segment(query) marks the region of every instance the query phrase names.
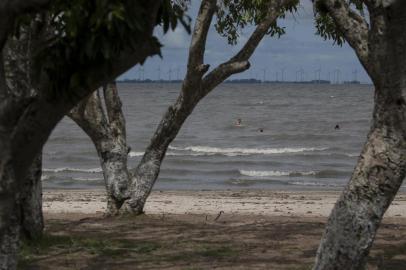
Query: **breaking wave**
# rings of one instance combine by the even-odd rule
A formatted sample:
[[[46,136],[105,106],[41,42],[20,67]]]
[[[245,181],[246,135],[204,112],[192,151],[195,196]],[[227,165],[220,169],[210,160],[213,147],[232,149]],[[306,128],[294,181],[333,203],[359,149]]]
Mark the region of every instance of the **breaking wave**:
[[[93,173],[101,173],[102,171],[102,169],[101,168],[97,168],[85,169],[77,168],[64,167],[60,168],[56,168],[52,169],[46,168],[43,169],[44,172],[50,172],[54,173],[65,172],[76,172]]]
[[[310,147],[288,148],[224,148],[205,146],[190,146],[182,148],[183,147],[178,147],[170,146],[169,149],[177,151],[189,151],[193,153],[198,153],[206,155],[214,155],[216,154],[229,156],[248,155],[262,154],[265,155],[276,154],[295,153],[306,152],[319,151],[323,151],[329,148],[318,147],[320,148],[314,147]]]
[[[303,176],[316,175],[316,172],[312,171],[306,172],[294,172],[274,171],[262,171],[244,170],[239,170],[240,174],[245,176],[256,177],[260,177],[279,176]]]
[[[283,176],[294,177],[308,176],[312,176],[316,178],[331,178],[349,176],[351,172],[332,170],[310,171],[303,172],[293,171],[265,171],[245,170],[239,170],[240,174],[244,176],[255,177],[270,177],[274,176],[279,177]]]

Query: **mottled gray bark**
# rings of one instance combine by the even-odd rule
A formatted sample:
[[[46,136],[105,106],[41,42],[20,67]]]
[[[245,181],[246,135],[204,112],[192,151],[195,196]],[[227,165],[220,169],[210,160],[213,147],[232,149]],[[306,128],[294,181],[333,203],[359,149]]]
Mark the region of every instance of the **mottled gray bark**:
[[[367,257],[384,214],[394,198],[406,174],[406,54],[404,50],[406,43],[406,36],[404,32],[406,25],[406,2],[394,1],[393,6],[373,5],[370,0],[369,10],[371,17],[371,29],[363,29],[362,36],[358,33],[356,27],[350,28],[345,36],[347,40],[351,40],[350,44],[358,44],[353,46],[374,82],[375,88],[375,103],[372,126],[356,167],[349,182],[337,202],[330,216],[318,250],[314,269],[362,269],[366,267]],[[331,15],[339,27],[343,27],[345,21],[352,20],[345,8],[338,12],[343,7],[331,1],[328,5]],[[362,43],[367,44],[367,50],[358,47]]]
[[[129,174],[127,168],[127,158],[129,150],[126,143],[126,138],[125,121],[121,107],[122,105],[118,95],[115,83],[110,83],[104,89],[103,94],[103,100],[105,103],[106,113],[103,109],[101,94],[97,91],[84,100],[68,114],[86,133],[92,140],[96,148],[102,168],[107,192],[107,215],[116,215],[118,211],[126,198],[128,197],[126,193],[129,180]]]
[[[5,75],[5,82],[9,90],[15,96],[16,100],[34,98],[37,94],[33,86],[33,82],[31,77],[32,69],[31,65],[33,56],[33,44],[38,41],[31,28],[25,28],[20,30],[20,35],[19,39],[9,39],[4,49]],[[21,209],[21,224],[22,232],[26,239],[36,239],[42,235],[43,226],[42,199],[42,187],[41,183],[42,167],[42,158],[40,154],[34,161],[29,170],[23,185],[20,189],[20,193],[18,205]]]

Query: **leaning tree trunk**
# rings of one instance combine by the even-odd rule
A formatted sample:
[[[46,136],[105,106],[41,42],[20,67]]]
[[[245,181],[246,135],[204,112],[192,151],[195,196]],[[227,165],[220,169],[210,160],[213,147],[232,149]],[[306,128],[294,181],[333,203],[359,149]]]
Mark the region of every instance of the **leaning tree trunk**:
[[[169,107],[158,127],[138,166],[132,171],[131,176],[132,182],[130,189],[131,198],[126,201],[126,211],[133,214],[139,214],[143,213],[145,203],[159,174],[162,161],[170,143],[175,139],[186,119],[192,112],[197,103],[197,100],[186,101],[181,93],[174,105]]]
[[[127,197],[126,193],[129,180],[129,175],[127,167],[127,160],[129,149],[126,143],[125,119],[122,113],[121,104],[115,83],[110,83],[104,90],[104,98],[107,114],[106,118],[99,91],[97,91],[84,100],[73,109],[68,115],[84,130],[94,143],[99,157],[104,177],[107,194],[107,215],[116,215]]]

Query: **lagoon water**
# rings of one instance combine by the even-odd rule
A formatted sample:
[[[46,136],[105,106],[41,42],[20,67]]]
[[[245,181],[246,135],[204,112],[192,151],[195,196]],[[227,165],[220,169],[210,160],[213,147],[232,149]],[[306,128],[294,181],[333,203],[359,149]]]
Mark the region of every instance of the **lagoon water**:
[[[202,100],[182,128],[180,133],[170,147],[165,158],[155,189],[227,189],[238,188],[295,189],[329,189],[340,188],[348,181],[365,139],[370,125],[373,102],[373,87],[369,85],[322,85],[300,84],[223,84]],[[54,131],[44,149],[44,163],[43,184],[45,188],[88,188],[103,187],[103,180],[98,158],[92,142],[74,122],[65,118]],[[167,107],[174,102],[179,92],[180,84],[122,84],[118,85],[126,118],[128,143],[132,149],[129,155],[129,167],[136,166],[155,129]],[[242,118],[242,127],[233,126],[237,118]],[[340,126],[339,130],[335,129],[336,123]]]

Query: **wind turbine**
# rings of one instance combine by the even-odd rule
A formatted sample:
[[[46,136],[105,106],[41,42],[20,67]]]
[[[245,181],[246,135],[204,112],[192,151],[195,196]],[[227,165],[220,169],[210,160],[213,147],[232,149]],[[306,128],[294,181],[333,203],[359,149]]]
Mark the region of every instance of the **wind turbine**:
[[[319,65],[319,68],[315,70],[315,79],[316,83],[320,83],[321,77],[321,68]]]
[[[266,74],[267,68],[264,68],[262,69],[263,73],[263,81],[261,82],[265,83],[266,79]]]
[[[160,66],[158,66],[157,71],[157,80],[160,81],[161,81],[161,70]]]
[[[281,79],[283,83],[284,81],[284,75],[286,68],[281,68]]]
[[[139,81],[143,81],[144,79],[144,67],[140,67],[139,70]]]
[[[336,68],[338,69],[335,69],[334,73],[336,76],[336,84],[340,84],[340,76],[341,72],[340,69]]]
[[[171,81],[172,73],[172,68],[169,68],[168,74],[168,78],[170,82]]]

